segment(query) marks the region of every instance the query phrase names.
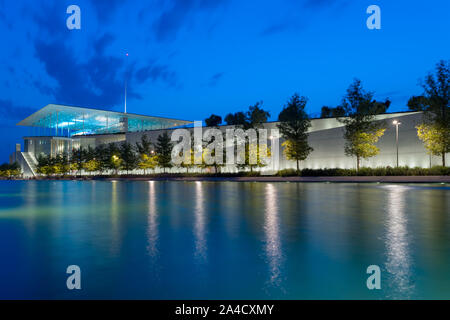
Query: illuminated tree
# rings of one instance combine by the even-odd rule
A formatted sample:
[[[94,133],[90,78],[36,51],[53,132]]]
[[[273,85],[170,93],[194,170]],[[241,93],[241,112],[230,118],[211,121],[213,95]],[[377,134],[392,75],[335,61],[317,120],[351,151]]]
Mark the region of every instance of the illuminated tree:
[[[299,161],[305,160],[313,149],[308,144],[306,139],[304,140],[297,141],[293,140],[287,140],[282,143],[283,148],[284,146],[283,152],[285,156],[288,160],[296,161],[296,169],[298,174],[299,172]]]
[[[348,141],[345,147],[345,153],[348,155],[356,156],[358,160],[357,168],[359,171],[359,162],[361,158],[366,159],[375,156],[379,153],[379,148],[375,145],[379,139],[384,133],[386,129],[382,128],[371,132],[356,132],[349,135]]]
[[[246,143],[245,148],[245,157],[244,163],[236,164],[239,169],[249,168],[252,173],[254,168],[259,168],[267,166],[268,159],[270,158],[271,154],[270,148],[265,144],[261,144],[251,145],[248,143]]]
[[[101,162],[95,159],[92,159],[87,161],[83,164],[84,171],[85,170],[91,173],[99,170],[101,166]]]
[[[282,135],[286,140],[282,145],[284,148],[284,153],[287,159],[290,160],[296,161],[297,174],[299,171],[299,161],[305,160],[313,150],[308,143],[308,136],[307,132],[311,125],[310,119],[305,111],[305,107],[307,103],[307,98],[302,96],[301,98],[296,92],[287,103],[287,104],[280,113],[278,119],[281,122],[277,125]]]
[[[5,163],[1,165],[0,166],[0,176],[3,177],[10,178],[19,176],[21,174],[21,170],[20,165],[16,162],[15,162],[11,164]]]
[[[443,128],[436,124],[431,124],[423,123],[420,125],[416,126],[417,131],[419,139],[423,141],[428,154],[436,156],[442,156],[443,166],[445,166],[445,153],[450,152],[450,127]]]
[[[430,154],[442,157],[442,165],[445,166],[445,155],[450,149],[450,108],[449,104],[450,92],[450,62],[442,60],[436,66],[435,74],[428,74],[422,84],[424,91],[422,96],[412,96],[408,102],[408,106],[412,111],[424,111],[424,117],[422,125],[417,127],[419,137],[425,144],[426,148]]]
[[[158,163],[157,160],[157,156],[150,156],[144,153],[144,154],[141,155],[140,160],[138,163],[138,167],[143,170],[144,170],[144,174],[146,174],[146,170],[150,169],[151,170],[155,169]]]
[[[364,91],[360,80],[356,79],[348,88],[346,94],[343,98],[342,102],[342,106],[345,111],[345,118],[339,119],[339,121],[345,124],[345,129],[344,138],[346,139],[345,150],[345,154],[349,156],[355,156],[357,161],[357,170],[359,170],[361,158],[367,158],[375,156],[380,150],[374,145],[384,133],[384,122],[376,120],[375,116],[386,111],[388,104],[382,105],[373,99],[373,93]]]

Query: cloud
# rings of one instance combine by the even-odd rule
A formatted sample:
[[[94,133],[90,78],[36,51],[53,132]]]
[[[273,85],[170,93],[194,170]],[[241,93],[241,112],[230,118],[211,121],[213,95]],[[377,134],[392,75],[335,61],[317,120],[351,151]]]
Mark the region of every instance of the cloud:
[[[261,35],[266,36],[274,34],[283,32],[292,27],[292,24],[288,22],[284,22],[275,24],[269,26],[261,32]]]
[[[145,82],[150,79],[150,80],[155,81],[161,80],[166,83],[171,87],[176,86],[177,81],[177,77],[175,71],[170,71],[168,65],[158,65],[152,62],[148,65],[137,70],[134,74],[134,78],[137,82],[137,83],[141,84]]]
[[[40,32],[45,31],[49,37],[54,38],[60,38],[67,35],[69,31],[66,26],[66,19],[67,17],[66,12],[67,6],[63,2],[59,1],[54,1],[50,3],[46,2],[40,3],[39,10],[35,10],[37,8],[29,9],[29,7],[25,7],[25,10],[33,10],[30,13],[32,18],[37,25],[36,29]]]
[[[52,41],[48,42],[41,40],[35,40],[35,46],[36,56],[43,64],[48,75],[56,81],[56,87],[51,87],[36,80],[33,84],[41,93],[53,96],[57,103],[111,109],[123,103],[125,77],[128,78],[127,94],[129,98],[142,99],[141,95],[133,89],[133,83],[141,84],[149,80],[153,82],[161,81],[171,86],[175,86],[177,82],[176,72],[170,70],[169,66],[158,64],[154,61],[143,67],[135,68],[136,62],[132,62],[126,67],[123,58],[107,55],[105,50],[116,38],[110,34],[104,34],[96,39],[90,46],[94,52],[91,58],[81,62],[64,42]]]
[[[223,77],[225,73],[223,72],[220,72],[216,73],[210,78],[208,86],[212,87],[216,86],[220,79],[223,78]]]
[[[170,39],[174,39],[178,32],[186,22],[188,17],[202,11],[210,11],[215,9],[224,4],[227,0],[172,0],[172,4],[169,9],[167,9],[159,16],[154,24],[154,29],[157,41],[165,41]]]
[[[120,4],[125,2],[118,0],[92,0],[90,1],[96,13],[99,22],[101,23],[108,22],[112,16],[116,11]]]
[[[85,62],[79,62],[69,48],[63,43],[53,41],[48,43],[40,40],[35,41],[36,56],[43,64],[48,75],[57,81],[57,87],[52,89],[55,98],[59,103],[90,106],[105,108],[111,108],[116,105],[122,100],[123,92],[123,81],[119,80],[122,73],[123,61],[118,58],[105,55],[102,51],[104,47],[102,44],[104,37],[102,37],[92,45],[97,50],[93,56]]]
[[[337,2],[337,0],[308,0],[304,1],[304,6],[310,8],[316,8],[327,7]]]
[[[309,15],[331,8],[334,10],[343,10],[352,0],[305,0],[301,1],[297,0],[286,0],[291,3],[292,8],[285,15],[282,19],[271,24],[261,31],[261,36],[268,36],[289,31],[297,31],[306,28],[311,21],[311,16]]]
[[[16,122],[25,118],[36,111],[34,108],[32,108],[24,106],[20,106],[16,105],[10,100],[8,100],[0,99],[0,113],[1,119],[7,119]]]

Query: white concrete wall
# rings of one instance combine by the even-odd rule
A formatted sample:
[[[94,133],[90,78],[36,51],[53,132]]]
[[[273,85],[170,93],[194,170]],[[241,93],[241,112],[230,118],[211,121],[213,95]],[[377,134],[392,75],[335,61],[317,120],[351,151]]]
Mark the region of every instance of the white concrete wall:
[[[380,121],[385,121],[386,129],[385,133],[380,139],[377,145],[380,149],[380,153],[376,156],[366,160],[362,159],[361,166],[366,167],[396,166],[396,158],[395,127],[392,123],[393,119],[401,122],[399,129],[399,165],[402,166],[429,168],[430,164],[430,156],[426,154],[426,151],[422,142],[418,138],[415,126],[422,122],[422,114],[419,112],[405,112],[381,115],[376,118]],[[300,162],[300,168],[356,168],[356,159],[346,156],[344,152],[345,139],[343,138],[344,128],[343,124],[338,121],[334,118],[326,119],[313,119],[309,134],[309,141],[310,145],[314,150],[305,161]],[[126,140],[133,144],[140,140],[145,133],[152,142],[156,142],[158,136],[166,130],[151,130],[153,131],[135,132],[126,134]],[[281,143],[285,140],[280,139],[280,161],[278,166],[270,167],[266,167],[262,170],[278,170],[296,167],[296,162],[287,160],[282,153]],[[431,157],[431,165],[441,165],[441,157]],[[275,121],[264,125],[265,129],[275,129],[277,124]],[[223,131],[231,126],[221,126],[220,129]],[[172,129],[167,129],[170,133]],[[447,160],[449,161],[447,153]]]

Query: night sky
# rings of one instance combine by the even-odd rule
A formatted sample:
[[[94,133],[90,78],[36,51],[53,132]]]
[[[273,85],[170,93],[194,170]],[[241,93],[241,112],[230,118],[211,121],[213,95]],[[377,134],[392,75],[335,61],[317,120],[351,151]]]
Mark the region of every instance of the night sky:
[[[420,94],[419,79],[424,77],[440,59],[450,59],[450,0],[391,0],[387,1],[343,0],[283,0],[273,1],[211,0],[141,1],[97,0],[46,1],[0,0],[0,24],[2,47],[0,51],[0,111],[1,127],[0,162],[6,161],[23,135],[32,133],[27,129],[14,126],[17,122],[49,103],[55,103],[123,111],[124,79],[128,79],[128,112],[192,120],[203,120],[212,113],[224,116],[228,113],[247,109],[249,105],[261,100],[274,121],[289,96],[296,92],[309,98],[307,112],[316,117],[323,105],[337,106],[354,77],[361,78],[364,88],[375,92],[375,98],[381,100],[388,98],[392,101],[390,112],[406,110],[406,102],[411,95]],[[76,3],[81,9],[81,30],[68,30],[66,26],[66,7]],[[373,3],[381,7],[381,30],[369,30],[366,26],[366,8]]]

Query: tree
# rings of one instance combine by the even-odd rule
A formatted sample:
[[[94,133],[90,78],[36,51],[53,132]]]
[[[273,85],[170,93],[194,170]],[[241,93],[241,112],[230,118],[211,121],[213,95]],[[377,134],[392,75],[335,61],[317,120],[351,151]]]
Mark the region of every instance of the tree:
[[[82,171],[84,160],[85,162],[86,154],[86,150],[81,146],[78,148],[73,148],[71,153],[70,160],[70,167],[71,169],[76,171],[78,173],[76,174],[81,174],[81,169]]]
[[[408,104],[408,108],[412,111],[423,111],[427,108],[428,100],[423,96],[412,96],[408,101],[407,106]]]
[[[120,157],[122,161],[121,164],[121,168],[125,170],[127,173],[131,170],[135,169],[137,166],[139,160],[130,143],[128,142],[122,142],[120,146]]]
[[[166,168],[170,168],[172,167],[171,154],[173,146],[171,139],[168,134],[166,130],[163,134],[159,135],[157,139],[157,143],[155,147],[157,158],[158,165],[163,168],[164,172]]]
[[[423,95],[411,97],[408,102],[408,106],[411,110],[424,112],[424,116],[423,123],[417,127],[419,138],[423,141],[429,153],[442,157],[442,165],[445,166],[445,154],[450,151],[450,108],[449,104],[450,92],[450,61],[442,60],[436,64],[435,76],[430,72],[422,83],[423,91]]]
[[[91,173],[99,170],[101,166],[101,162],[95,159],[92,159],[87,161],[83,164],[83,167],[86,171]]]
[[[296,161],[296,169],[298,175],[300,171],[299,166],[299,161],[305,160],[308,157],[309,153],[313,151],[313,148],[309,146],[307,140],[305,139],[306,140],[299,141],[291,140],[287,140],[282,143],[283,149],[284,147],[283,152],[285,156],[288,160]]]
[[[144,170],[144,174],[145,174],[147,169],[151,169],[153,170],[157,165],[157,157],[151,154],[153,153],[152,147],[153,143],[149,141],[148,137],[144,134],[141,138],[141,142],[136,142],[136,148],[139,154],[139,157],[137,165],[140,169]]]
[[[11,164],[5,163],[1,165],[0,166],[0,176],[3,177],[10,178],[18,176],[21,174],[21,170],[20,165],[16,162],[15,162]]]
[[[137,142],[136,143],[136,148],[139,154],[141,155],[146,154],[146,155],[150,155],[152,148],[151,149],[152,144],[148,139],[147,135],[143,134],[141,138],[141,143]]]
[[[239,112],[232,114],[233,113],[229,113],[225,118],[225,122],[229,125],[242,126],[246,124],[246,116],[244,112]]]
[[[226,123],[230,125],[234,125],[245,130],[252,129],[256,129],[261,127],[267,121],[270,116],[270,113],[262,108],[262,102],[257,102],[253,105],[249,106],[248,111],[244,112],[238,112],[234,114],[229,114],[225,119]],[[245,144],[245,153],[244,158],[249,160],[249,155],[248,153],[251,149],[248,148],[248,144],[251,143],[247,137],[241,141],[234,140],[235,150],[237,145]],[[245,164],[240,164],[239,167],[242,168],[249,166],[252,172],[254,165],[250,165],[246,159]],[[214,165],[216,173],[218,170],[218,164]],[[256,132],[256,139],[258,139],[259,132]]]
[[[41,154],[39,154],[37,158],[37,164],[36,169],[37,167],[37,173],[47,175],[48,173],[49,157],[45,155]]]
[[[366,159],[374,156],[379,153],[379,148],[375,144],[384,133],[386,129],[385,128],[381,128],[371,132],[364,132],[358,131],[353,134],[349,135],[349,139],[351,139],[351,143],[346,143],[345,150],[346,154],[355,155],[358,159],[362,158]],[[359,163],[357,168],[359,171]]]
[[[346,139],[345,150],[346,155],[351,156],[356,156],[357,162],[357,170],[359,170],[361,158],[368,158],[376,155],[380,151],[374,145],[384,133],[385,129],[382,128],[384,123],[380,121],[376,122],[375,116],[386,111],[386,108],[382,108],[373,98],[373,93],[364,90],[359,79],[355,79],[349,87],[345,96],[343,97],[342,106],[345,111],[346,118],[338,120],[345,124],[345,129],[344,138]]]
[[[438,124],[434,124],[422,123],[416,127],[419,139],[423,141],[428,154],[436,156],[440,156],[444,155],[450,151],[450,128],[440,128]],[[443,157],[443,166],[445,166],[445,157]]]
[[[138,163],[138,167],[143,170],[144,170],[144,175],[146,174],[146,170],[149,169],[153,170],[154,169],[155,169],[158,163],[157,160],[157,156],[151,156],[144,153],[144,154],[141,155],[140,160]]]
[[[109,169],[114,170],[115,174],[118,174],[118,171],[121,167],[122,163],[122,159],[120,159],[120,150],[117,146],[117,145],[113,143],[109,143],[106,149],[105,148],[105,153],[104,157],[105,159],[105,168]]]
[[[323,106],[321,110],[321,118],[334,118],[341,117],[345,116],[345,111],[342,106],[338,106],[334,108],[329,107],[327,106]]]
[[[252,173],[254,168],[259,168],[263,167],[267,165],[267,160],[266,156],[269,157],[271,156],[271,152],[269,147],[265,144],[262,145],[258,144],[254,145],[246,144],[245,149],[245,161],[241,164],[237,164],[238,169],[243,169],[249,167]],[[255,158],[256,162],[250,161],[250,160]]]
[[[217,163],[215,160],[216,160],[216,150],[215,148],[211,150],[206,146],[203,147],[202,159],[202,163],[199,167],[205,168],[214,167],[214,173],[218,173],[219,172],[219,168],[223,167],[225,162],[226,162],[225,152],[222,153],[222,156],[221,163]],[[207,153],[208,153],[210,157],[214,159],[214,161],[214,162],[210,164],[206,163],[205,159]],[[222,144],[221,149],[223,146]],[[212,142],[211,140],[210,143]]]
[[[299,172],[299,161],[305,160],[313,150],[308,143],[308,136],[307,132],[311,125],[311,122],[305,110],[307,102],[307,97],[299,96],[296,92],[287,103],[287,104],[279,114],[278,119],[280,122],[277,126],[286,141],[282,145],[284,148],[284,153],[287,159],[296,161],[297,172]]]
[[[58,174],[66,175],[70,170],[70,163],[68,157],[66,153],[61,153],[63,154],[57,154],[55,158],[54,159],[54,172]]]
[[[205,119],[205,123],[207,127],[211,127],[218,126],[222,123],[222,118],[220,116],[213,114],[209,117],[210,118]]]
[[[244,123],[244,129],[255,128],[262,126],[263,123],[267,122],[267,121],[270,116],[270,112],[266,111],[261,108],[262,104],[262,100],[261,102],[258,102],[254,105],[249,107],[249,109],[246,114],[246,120]]]
[[[98,171],[102,174],[105,170],[109,169],[110,158],[109,149],[103,145],[98,145],[95,149],[95,159],[99,162],[99,166]]]

